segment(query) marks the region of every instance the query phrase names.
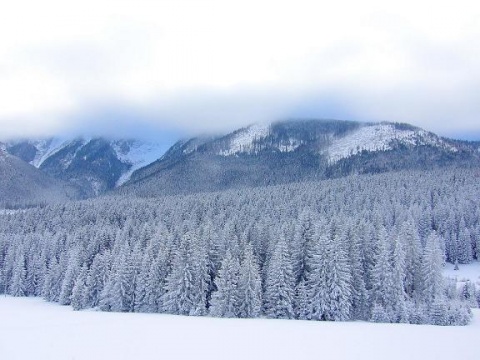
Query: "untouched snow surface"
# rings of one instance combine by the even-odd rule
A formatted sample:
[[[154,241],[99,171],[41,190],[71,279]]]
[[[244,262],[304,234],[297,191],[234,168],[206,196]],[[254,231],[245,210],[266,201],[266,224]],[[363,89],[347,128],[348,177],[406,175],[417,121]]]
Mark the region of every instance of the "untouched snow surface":
[[[475,316],[471,325],[464,327],[444,327],[397,324],[378,324],[359,322],[336,323],[257,319],[253,320],[201,318],[148,314],[107,313],[91,311],[74,312],[70,307],[64,307],[35,298],[0,297],[0,359],[16,360],[25,359],[47,360],[144,359],[230,359],[273,359],[277,360],[288,359],[378,359],[401,360],[425,359],[448,360],[457,359],[468,360],[479,359],[478,344],[480,329],[480,310],[474,310]]]
[[[454,270],[454,265],[447,262],[444,272],[444,276],[450,278],[456,279],[459,286],[465,283],[467,280],[470,281],[476,285],[477,289],[480,289],[480,261],[476,261],[470,264],[459,264],[459,270]]]

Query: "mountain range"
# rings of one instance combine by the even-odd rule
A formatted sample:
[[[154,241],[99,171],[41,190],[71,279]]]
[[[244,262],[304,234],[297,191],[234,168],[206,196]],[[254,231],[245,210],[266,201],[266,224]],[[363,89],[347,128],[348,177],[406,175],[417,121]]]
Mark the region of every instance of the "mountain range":
[[[0,202],[16,202],[31,203],[42,201],[92,197],[113,191],[118,193],[145,196],[168,194],[185,194],[195,192],[333,178],[353,174],[374,173],[408,169],[429,169],[448,166],[476,167],[480,165],[480,142],[472,142],[443,138],[433,133],[407,124],[389,123],[364,123],[334,120],[293,120],[264,124],[254,124],[223,135],[195,137],[178,141],[168,149],[165,144],[129,139],[84,138],[64,139],[57,138],[16,140],[0,145],[0,191],[2,195]]]
[[[446,139],[424,130],[407,124],[385,123],[364,123],[329,120],[298,120],[278,122],[266,125],[252,125],[220,137],[199,137],[177,142],[158,160],[149,165],[134,172],[126,185],[116,191],[123,193],[132,193],[143,196],[211,191],[237,187],[270,185],[301,181],[334,178],[353,174],[376,173],[407,169],[429,169],[445,166],[480,166],[480,143]]]
[[[8,153],[15,156],[53,178],[65,181],[77,188],[82,197],[90,197],[99,195],[121,185],[128,180],[132,172],[156,160],[162,156],[166,149],[165,145],[157,143],[128,139],[129,140],[111,140],[103,138],[91,138],[79,137],[72,139],[55,138],[36,140],[23,140],[7,143],[5,147]]]

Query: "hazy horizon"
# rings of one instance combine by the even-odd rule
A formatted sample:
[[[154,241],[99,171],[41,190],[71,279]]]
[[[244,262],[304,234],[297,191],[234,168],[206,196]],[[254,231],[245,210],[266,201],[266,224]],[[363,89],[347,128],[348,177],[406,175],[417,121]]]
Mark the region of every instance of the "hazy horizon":
[[[421,2],[408,0],[396,3],[368,0],[360,3],[349,0],[326,4],[308,0],[274,2],[266,0],[231,2],[212,0],[166,0],[158,1],[104,0],[67,4],[59,0],[19,0],[5,5],[0,15],[0,138],[24,137],[31,138],[67,133],[74,134],[87,132],[120,137],[131,134],[141,138],[165,131],[189,136],[204,132],[223,133],[253,123],[292,118],[343,119],[357,121],[384,121],[408,123],[447,137],[480,140],[480,103],[477,96],[480,91],[480,7],[475,1],[461,0],[453,6],[449,1]]]
[[[208,130],[207,126],[205,130],[199,130],[189,131],[171,126],[155,126],[155,124],[145,122],[144,124],[132,123],[122,123],[122,119],[116,118],[111,120],[117,124],[102,123],[94,129],[88,129],[88,125],[48,134],[42,134],[38,136],[15,136],[0,138],[0,142],[6,142],[28,140],[39,140],[52,138],[71,139],[78,137],[90,137],[94,138],[99,137],[114,140],[137,140],[170,144],[182,139],[205,136],[222,136],[242,128],[255,124],[252,122],[246,122],[235,127],[225,127],[224,129]],[[330,121],[350,121],[362,123],[379,123],[383,122],[392,123],[399,123],[386,120],[371,121],[343,119],[299,117],[295,118],[291,118],[279,119],[264,123],[272,124],[285,121],[302,121],[307,120]],[[480,131],[472,133],[464,132],[437,133],[427,128],[422,128],[443,137],[457,140],[474,141],[480,141]],[[410,125],[420,127],[413,123],[405,123]]]

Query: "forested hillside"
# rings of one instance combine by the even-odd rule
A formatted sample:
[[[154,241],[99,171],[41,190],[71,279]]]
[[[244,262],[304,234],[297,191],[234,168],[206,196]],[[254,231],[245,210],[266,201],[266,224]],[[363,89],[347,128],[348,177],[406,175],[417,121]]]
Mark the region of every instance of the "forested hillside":
[[[106,197],[0,215],[0,291],[16,296],[37,296],[79,309],[97,307],[106,311],[137,312],[161,312],[186,315],[208,315],[222,317],[260,317],[342,321],[356,319],[384,322],[399,322],[461,325],[470,322],[470,306],[477,301],[475,287],[458,293],[455,284],[444,280],[441,270],[445,261],[467,263],[480,258],[480,171],[476,169],[450,169],[439,171],[408,171],[375,175],[352,176],[341,179],[158,198]]]
[[[328,120],[291,120],[249,126],[219,137],[199,137],[177,142],[157,161],[134,172],[128,182],[116,192],[120,194],[148,196],[157,195],[172,195],[258,186],[275,185],[303,181],[313,181],[336,178],[356,174],[371,174],[405,170],[432,170],[451,166],[480,167],[480,143],[447,139],[422,129],[407,124],[389,123],[362,123],[350,121]]]

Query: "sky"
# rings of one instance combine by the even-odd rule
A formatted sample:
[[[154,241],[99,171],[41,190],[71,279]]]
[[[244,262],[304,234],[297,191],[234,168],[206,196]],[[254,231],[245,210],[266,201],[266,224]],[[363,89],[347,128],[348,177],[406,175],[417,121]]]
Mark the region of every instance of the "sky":
[[[16,0],[2,4],[0,12],[0,139],[86,133],[115,136],[154,136],[159,133],[188,135],[209,132],[226,132],[252,123],[294,118],[317,118],[406,122],[446,136],[480,140],[480,5],[475,1],[408,1],[318,1],[298,0],[292,1],[134,0],[59,1],[55,0]]]

